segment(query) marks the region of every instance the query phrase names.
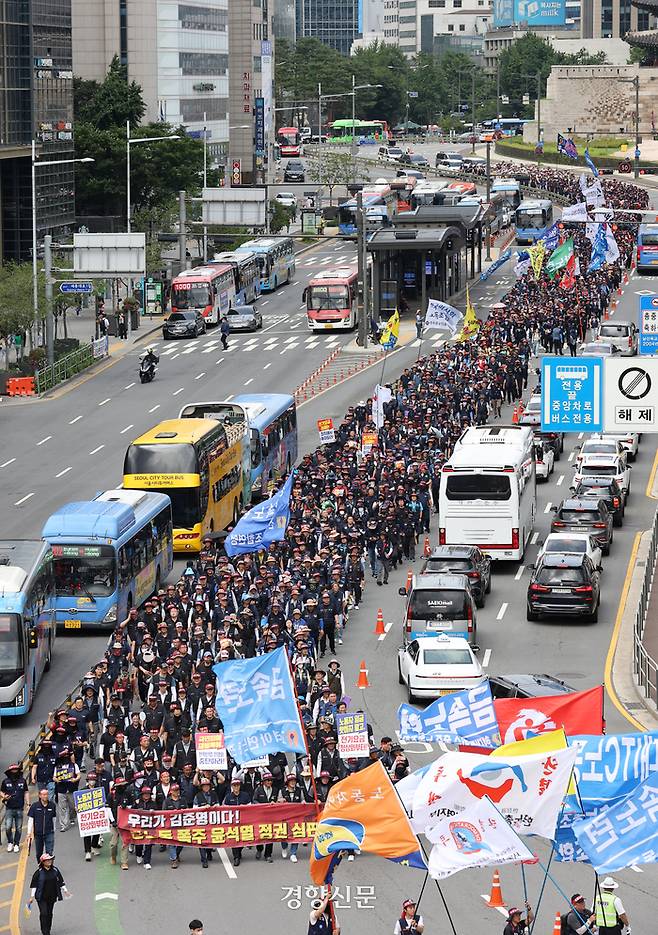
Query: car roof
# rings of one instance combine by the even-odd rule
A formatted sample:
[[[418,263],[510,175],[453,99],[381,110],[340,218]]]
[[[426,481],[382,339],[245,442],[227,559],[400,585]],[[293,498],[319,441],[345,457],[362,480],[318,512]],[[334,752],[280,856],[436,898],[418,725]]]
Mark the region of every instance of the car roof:
[[[585,553],[557,552],[559,553],[547,552],[541,556],[539,562],[541,567],[554,568],[577,567],[583,564],[585,557]]]
[[[579,482],[579,486],[600,487],[617,485],[617,481],[615,477],[610,475],[583,475],[582,479]]]
[[[465,590],[469,588],[469,580],[466,575],[450,573],[431,573],[414,576],[412,590],[438,590],[442,589],[455,590],[463,589]]]
[[[521,690],[530,696],[540,696],[575,692],[577,690],[556,677],[546,674],[508,674],[495,677],[497,680]]]
[[[590,466],[594,465],[605,466],[613,466],[617,467],[620,463],[620,455],[611,455],[604,453],[586,453],[583,454],[583,466]]]
[[[559,509],[582,510],[591,511],[593,506],[594,505],[598,506],[604,502],[603,500],[594,501],[594,498],[588,498],[586,499],[574,497],[565,499],[560,505]]]
[[[463,637],[440,634],[436,636],[426,636],[418,637],[417,640],[423,649],[440,648],[470,649],[468,641]]]
[[[433,548],[428,558],[446,558],[471,557],[474,551],[478,547],[466,545],[444,545]]]

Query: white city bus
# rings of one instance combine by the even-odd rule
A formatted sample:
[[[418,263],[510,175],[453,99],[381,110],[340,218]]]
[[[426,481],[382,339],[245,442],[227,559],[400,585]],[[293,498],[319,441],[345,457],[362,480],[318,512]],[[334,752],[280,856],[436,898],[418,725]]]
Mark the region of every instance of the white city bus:
[[[457,443],[451,457],[442,469],[439,494],[439,544],[463,544],[476,545],[496,560],[521,560],[533,528],[536,514],[536,481],[531,428],[516,426],[481,426],[467,429]]]

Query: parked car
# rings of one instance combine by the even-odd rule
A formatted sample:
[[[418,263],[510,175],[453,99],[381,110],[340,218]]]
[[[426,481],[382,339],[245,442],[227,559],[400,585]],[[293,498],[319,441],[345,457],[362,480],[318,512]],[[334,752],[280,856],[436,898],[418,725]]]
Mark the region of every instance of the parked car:
[[[283,206],[287,208],[292,208],[296,206],[297,202],[296,196],[291,192],[278,192],[273,199]]]
[[[197,337],[201,334],[206,333],[207,328],[206,321],[201,312],[197,310],[173,312],[163,321],[162,330],[164,341],[171,338],[190,337]]]
[[[400,157],[399,162],[400,164],[418,168],[419,167],[429,168],[430,164],[426,157],[422,154],[406,153]]]
[[[590,622],[597,622],[600,599],[600,566],[596,567],[586,554],[556,554],[546,553],[534,566],[527,594],[527,620],[536,621],[545,616],[558,616],[562,618],[574,616],[586,617]]]
[[[545,674],[510,674],[497,676],[488,676],[493,698],[532,698],[577,692],[576,688],[553,676]]]
[[[253,305],[241,305],[243,306],[231,307],[228,312],[228,320],[231,332],[244,331],[253,331],[261,329],[263,325],[262,313]]]
[[[299,160],[289,160],[284,169],[284,182],[305,182],[305,172],[303,163]]]
[[[545,441],[541,439],[533,439],[534,448],[536,475],[537,479],[547,481],[551,473],[553,473],[555,456],[552,447]]]
[[[473,688],[480,684],[485,678],[481,665],[475,656],[475,652],[464,638],[443,635],[432,637],[426,637],[412,641],[398,650],[398,682],[407,686],[408,698],[410,704],[417,699],[434,699],[454,692]]]
[[[484,607],[486,594],[490,592],[491,586],[491,559],[476,546],[464,545],[444,545],[434,548],[424,562],[421,568],[421,575],[429,573],[442,573],[465,574],[468,578],[478,608]]]

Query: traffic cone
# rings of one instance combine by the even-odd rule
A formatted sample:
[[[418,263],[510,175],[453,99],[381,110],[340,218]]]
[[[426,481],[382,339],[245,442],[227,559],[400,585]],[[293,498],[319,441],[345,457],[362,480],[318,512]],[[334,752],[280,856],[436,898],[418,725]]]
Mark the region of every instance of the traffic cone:
[[[359,674],[357,684],[357,688],[364,689],[370,687],[369,683],[368,678],[367,670],[365,661],[361,661]]]
[[[628,273],[626,272],[625,271],[623,281],[624,285],[627,285],[629,281]]]
[[[405,587],[407,594],[409,594],[412,583],[413,577],[413,572],[410,568],[408,571],[407,579]]]
[[[503,902],[499,871],[495,870],[493,873],[493,879],[489,898],[487,902],[487,905],[492,908],[505,908],[506,904]]]
[[[429,556],[431,551],[430,544],[430,540],[429,536],[425,536],[423,552],[424,557],[425,556]]]
[[[556,915],[554,923],[553,931],[553,935],[560,935],[562,926],[561,923],[561,916],[559,912],[556,912]]]
[[[525,410],[524,404],[522,400],[518,403],[518,408],[519,418],[521,418]]]
[[[514,424],[518,424],[519,420],[518,406],[514,406],[513,410],[512,419],[512,423]]]
[[[377,617],[375,631],[374,631],[376,635],[381,635],[385,633],[385,629],[383,617],[383,612],[381,608],[377,611]]]

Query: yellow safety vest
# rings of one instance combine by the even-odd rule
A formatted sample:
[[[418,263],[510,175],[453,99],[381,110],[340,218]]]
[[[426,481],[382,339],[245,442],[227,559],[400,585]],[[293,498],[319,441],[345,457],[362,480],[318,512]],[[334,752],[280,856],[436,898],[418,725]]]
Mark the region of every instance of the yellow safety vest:
[[[602,892],[596,902],[596,925],[599,927],[610,928],[614,928],[618,926],[618,921],[617,912],[614,903],[615,898],[614,893]]]

